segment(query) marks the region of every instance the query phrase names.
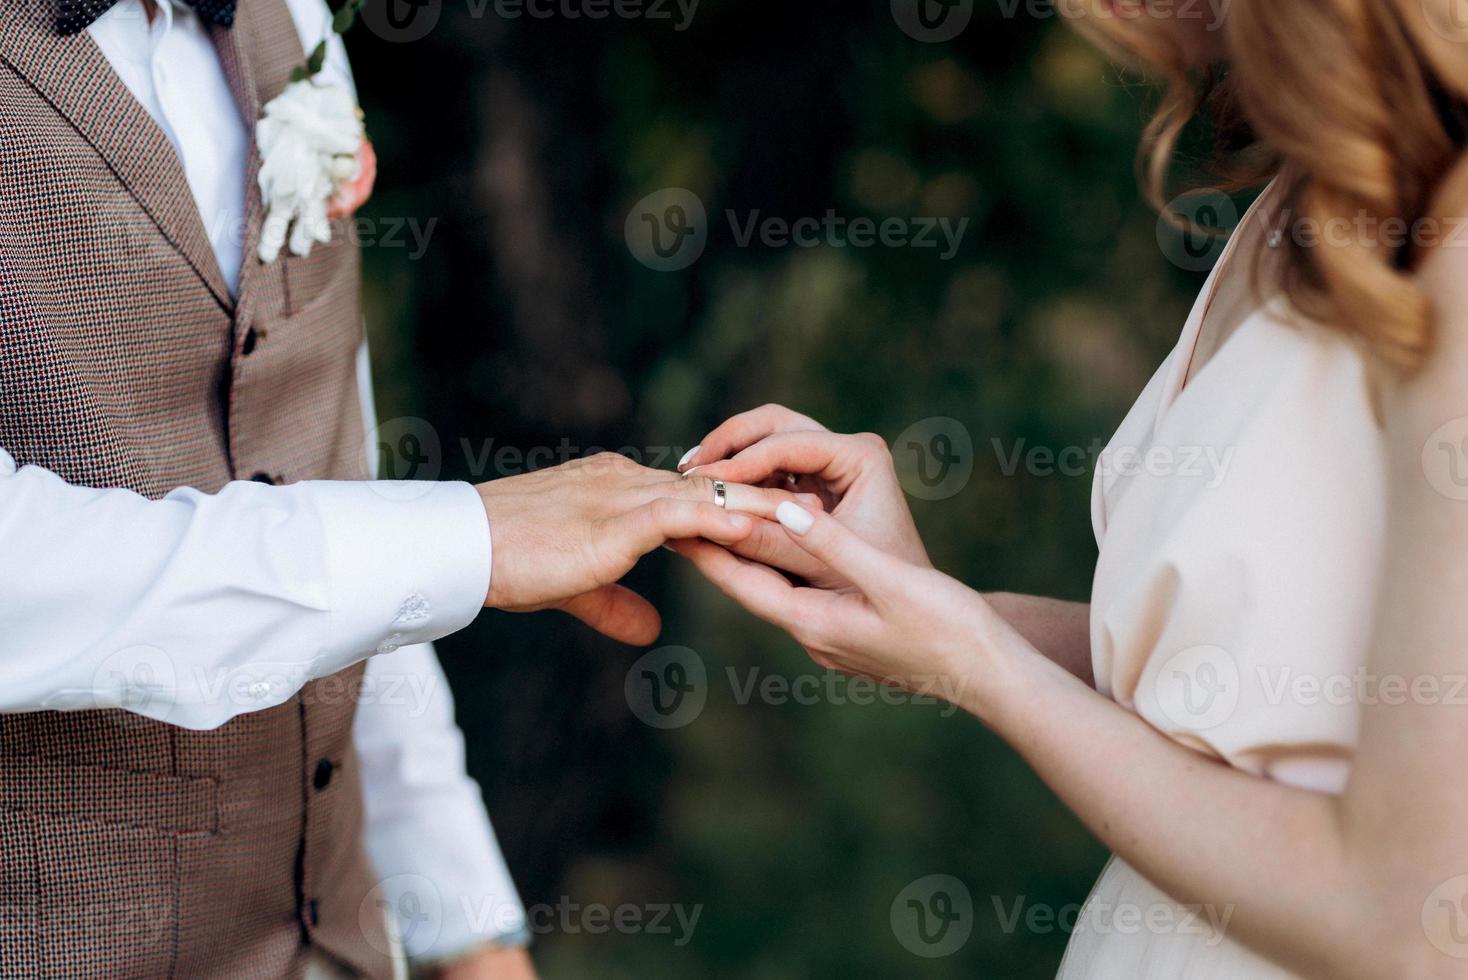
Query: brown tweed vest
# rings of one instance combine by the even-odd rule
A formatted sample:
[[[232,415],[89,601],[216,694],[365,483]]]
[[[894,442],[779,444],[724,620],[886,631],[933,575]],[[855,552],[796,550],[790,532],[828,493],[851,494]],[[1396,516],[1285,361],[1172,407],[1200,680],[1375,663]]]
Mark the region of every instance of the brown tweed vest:
[[[353,359],[361,339],[358,252],[339,225],[332,244],[264,266],[253,258],[262,212],[252,162],[239,301],[232,301],[212,251],[201,217],[170,143],[85,33],[61,38],[52,27],[53,0],[3,0],[0,11],[0,442],[21,464],[45,466],[78,485],[127,488],[154,498],[182,485],[213,492],[230,480],[356,479],[367,476]],[[299,974],[312,945],[368,977],[388,975],[380,913],[366,899],[374,882],[362,845],[362,807],[350,730],[361,666],[308,686],[286,705],[238,717],[215,732],[188,731],[115,709],[0,715],[0,976],[289,976]],[[215,46],[249,126],[304,56],[284,0],[241,0],[236,28],[215,31]]]

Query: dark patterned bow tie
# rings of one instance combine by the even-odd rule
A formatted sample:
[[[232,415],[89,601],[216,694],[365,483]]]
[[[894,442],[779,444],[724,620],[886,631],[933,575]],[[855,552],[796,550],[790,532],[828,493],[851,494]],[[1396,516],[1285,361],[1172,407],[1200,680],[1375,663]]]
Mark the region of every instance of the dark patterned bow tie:
[[[58,0],[57,30],[63,35],[72,35],[83,30],[114,5],[118,0]],[[228,28],[233,24],[237,0],[181,0],[188,6],[192,8],[206,25],[217,25]]]

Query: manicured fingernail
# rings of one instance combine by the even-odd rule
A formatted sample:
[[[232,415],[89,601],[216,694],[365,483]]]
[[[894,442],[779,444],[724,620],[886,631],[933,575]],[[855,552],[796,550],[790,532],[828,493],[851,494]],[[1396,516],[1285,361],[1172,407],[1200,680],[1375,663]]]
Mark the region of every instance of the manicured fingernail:
[[[677,465],[677,469],[681,471],[684,467],[688,465],[691,461],[698,453],[702,446],[695,446],[684,454]]]
[[[804,509],[793,503],[787,501],[779,504],[776,511],[777,520],[789,531],[798,536],[804,536],[812,527],[814,523],[814,517]]]

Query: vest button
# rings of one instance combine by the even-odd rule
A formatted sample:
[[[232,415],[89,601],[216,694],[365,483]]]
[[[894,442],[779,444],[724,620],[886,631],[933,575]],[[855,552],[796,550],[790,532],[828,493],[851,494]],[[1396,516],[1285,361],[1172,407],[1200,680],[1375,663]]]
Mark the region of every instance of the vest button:
[[[322,758],[318,763],[315,769],[313,780],[314,788],[318,791],[324,790],[329,784],[333,777],[335,766],[329,759]]]
[[[242,351],[243,356],[248,356],[253,353],[257,345],[260,336],[255,327],[251,326],[247,331],[243,342]]]

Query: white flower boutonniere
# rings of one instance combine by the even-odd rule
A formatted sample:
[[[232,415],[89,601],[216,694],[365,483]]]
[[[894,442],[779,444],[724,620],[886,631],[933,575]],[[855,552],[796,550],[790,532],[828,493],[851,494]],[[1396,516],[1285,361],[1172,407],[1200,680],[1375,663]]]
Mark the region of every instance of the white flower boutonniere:
[[[256,140],[263,158],[258,180],[266,211],[259,244],[260,261],[271,263],[288,240],[291,254],[307,256],[315,242],[328,243],[332,234],[327,216],[328,203],[340,186],[358,176],[357,152],[364,137],[361,113],[350,93],[342,87],[310,79],[291,82],[282,93],[268,104],[256,126]]]
[[[308,256],[314,244],[330,242],[329,203],[341,187],[355,179],[360,171],[359,150],[365,138],[363,115],[347,87],[317,77],[325,63],[327,42],[324,38],[312,51],[305,65],[295,68],[286,89],[264,106],[255,134],[262,161],[258,177],[265,212],[258,249],[259,260],[272,263],[286,244],[294,255]],[[331,28],[338,35],[351,26],[363,0],[349,0],[333,17]]]

